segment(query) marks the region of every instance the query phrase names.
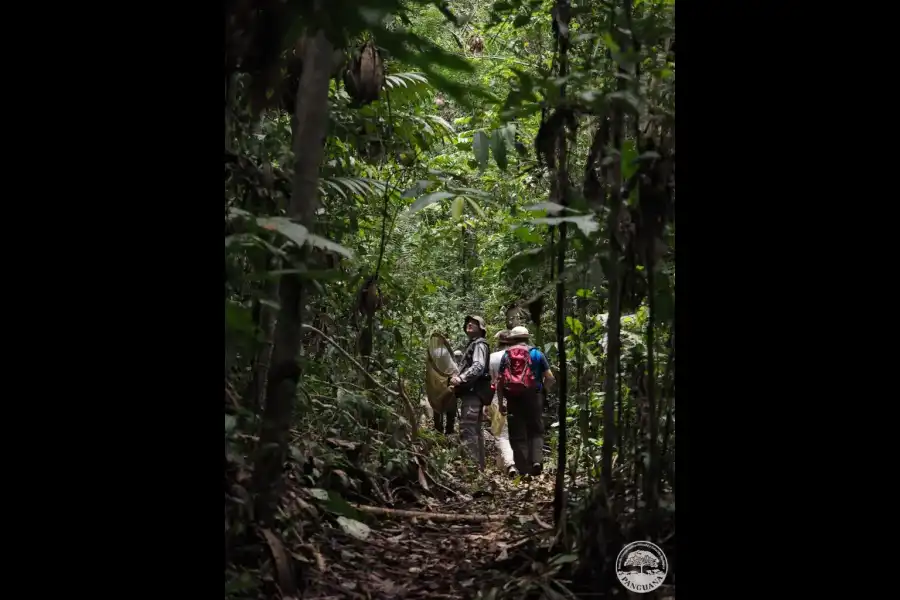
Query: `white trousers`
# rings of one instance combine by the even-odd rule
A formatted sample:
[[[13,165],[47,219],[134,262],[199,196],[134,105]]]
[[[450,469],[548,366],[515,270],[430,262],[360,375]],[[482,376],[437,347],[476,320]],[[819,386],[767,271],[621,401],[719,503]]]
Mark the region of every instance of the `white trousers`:
[[[507,419],[504,419],[502,429],[499,435],[495,437],[495,445],[498,451],[497,462],[499,468],[507,469],[514,466],[514,457],[512,448],[509,439],[509,435]],[[492,403],[495,410],[498,404],[496,394]]]

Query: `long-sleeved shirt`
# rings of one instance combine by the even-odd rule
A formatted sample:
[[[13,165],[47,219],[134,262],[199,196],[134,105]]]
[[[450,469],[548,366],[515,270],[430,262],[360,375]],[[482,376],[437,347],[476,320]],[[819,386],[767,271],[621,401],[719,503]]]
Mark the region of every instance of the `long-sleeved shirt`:
[[[461,381],[461,385],[471,384],[484,373],[485,367],[488,363],[487,342],[482,338],[471,342],[475,345],[471,355],[471,363],[467,368],[465,359],[469,354],[468,350],[464,357],[463,369],[459,376]]]

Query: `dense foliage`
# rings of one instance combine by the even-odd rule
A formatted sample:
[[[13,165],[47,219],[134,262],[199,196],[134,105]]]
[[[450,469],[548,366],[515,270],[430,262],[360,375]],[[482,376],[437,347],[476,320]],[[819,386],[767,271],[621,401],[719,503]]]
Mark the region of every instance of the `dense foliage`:
[[[462,346],[464,314],[483,314],[492,333],[515,324],[527,325],[560,377],[550,442],[556,476],[556,518],[562,532],[551,551],[575,557],[565,567],[587,586],[614,585],[610,563],[625,540],[671,540],[674,535],[674,104],[675,48],[673,0],[595,2],[560,0],[459,1],[339,0],[320,2],[226,1],[225,210],[225,267],[226,588],[231,597],[272,597],[271,579],[286,597],[289,586],[276,550],[263,551],[259,528],[278,539],[294,517],[283,505],[294,486],[318,490],[319,513],[360,518],[348,502],[399,506],[448,481],[447,466],[464,460],[456,446],[432,434],[422,416],[424,345],[433,330]]]

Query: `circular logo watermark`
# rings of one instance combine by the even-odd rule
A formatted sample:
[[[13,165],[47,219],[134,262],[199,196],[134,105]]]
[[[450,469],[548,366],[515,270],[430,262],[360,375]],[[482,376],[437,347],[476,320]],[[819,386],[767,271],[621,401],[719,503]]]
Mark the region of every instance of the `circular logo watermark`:
[[[636,593],[649,593],[662,585],[667,575],[668,569],[668,561],[663,551],[655,544],[644,541],[638,541],[627,544],[619,553],[616,562],[616,569],[617,577],[624,587]]]

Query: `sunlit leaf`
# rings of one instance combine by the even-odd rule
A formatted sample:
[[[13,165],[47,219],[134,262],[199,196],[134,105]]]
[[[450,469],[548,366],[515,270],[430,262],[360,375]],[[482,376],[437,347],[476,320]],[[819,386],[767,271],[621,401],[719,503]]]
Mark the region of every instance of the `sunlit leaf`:
[[[532,221],[535,224],[542,224],[556,226],[563,222],[571,223],[577,226],[586,236],[599,230],[599,225],[595,220],[593,215],[579,215],[581,216],[557,217],[539,218]]]
[[[434,183],[427,180],[418,180],[414,186],[406,190],[401,194],[401,198],[410,198],[422,193],[426,189]]]
[[[284,217],[271,217],[257,219],[258,225],[265,229],[277,232],[283,235],[293,242],[298,246],[302,247],[307,241],[309,234],[307,228]]]
[[[343,246],[325,238],[312,234],[308,234],[307,239],[309,244],[314,247],[334,252],[342,255],[348,258],[352,259],[353,255],[352,251]]]
[[[473,210],[479,218],[485,218],[485,213],[475,200],[471,198],[467,198],[468,201]]]
[[[443,191],[438,191],[421,197],[412,204],[408,210],[409,213],[414,213],[436,202],[446,199],[454,197],[454,194]]]
[[[453,202],[451,208],[451,212],[453,219],[459,219],[462,215],[463,209],[465,202],[465,198],[459,195]]]
[[[519,227],[514,230],[514,235],[523,242],[530,243],[542,243],[543,239],[538,233],[526,227]]]
[[[525,207],[523,210],[533,212],[546,211],[547,214],[557,214],[568,211],[569,212],[574,212],[569,208],[556,203],[547,201]]]

